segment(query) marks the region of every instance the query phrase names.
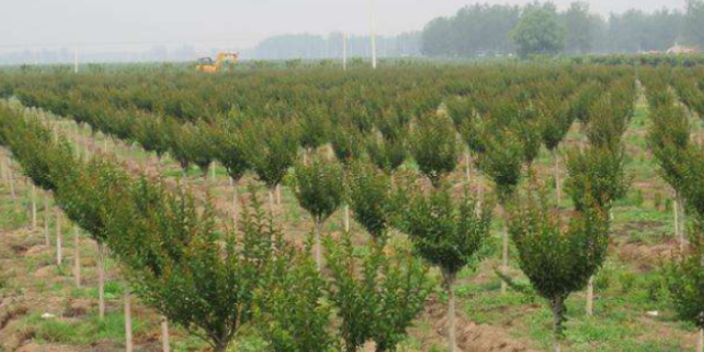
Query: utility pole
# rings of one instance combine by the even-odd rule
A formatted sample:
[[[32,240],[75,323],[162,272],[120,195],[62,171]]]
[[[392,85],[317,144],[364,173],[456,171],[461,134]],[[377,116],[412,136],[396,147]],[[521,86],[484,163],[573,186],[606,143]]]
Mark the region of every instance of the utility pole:
[[[376,27],[375,2],[374,0],[370,0],[370,9],[371,31],[371,38],[372,64],[373,70],[377,68],[376,40]]]
[[[347,69],[347,34],[345,31],[342,36],[343,54],[343,59],[342,57],[343,65],[343,70],[346,71]]]

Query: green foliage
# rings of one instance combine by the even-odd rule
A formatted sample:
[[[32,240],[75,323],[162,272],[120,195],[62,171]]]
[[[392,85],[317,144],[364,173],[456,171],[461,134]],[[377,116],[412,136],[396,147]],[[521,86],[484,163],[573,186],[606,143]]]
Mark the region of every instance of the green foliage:
[[[550,209],[546,198],[529,194],[526,199],[521,200],[522,205],[511,210],[509,218],[509,232],[518,252],[519,265],[539,295],[548,300],[553,310],[555,321],[555,334],[558,339],[563,337],[563,323],[565,319],[565,301],[570,294],[585,287],[589,279],[603,264],[606,257],[609,241],[608,233],[609,229],[608,215],[596,206],[572,214],[568,227],[565,229],[559,214]]]
[[[300,124],[299,131],[300,129],[300,145],[307,150],[313,150],[327,143],[328,141],[331,128],[331,124],[325,111],[320,108],[312,108],[307,110],[299,120]]]
[[[397,344],[406,338],[408,329],[423,307],[426,299],[432,290],[427,275],[427,268],[409,253],[401,249],[391,248],[385,245],[385,241],[375,242],[363,251],[353,245],[350,234],[344,234],[340,242],[327,238],[325,243],[327,264],[330,274],[329,298],[340,320],[339,334],[344,342],[344,351],[355,352],[368,341],[375,341],[377,352],[394,351]]]
[[[339,163],[325,160],[321,158],[315,158],[307,165],[302,163],[298,163],[295,168],[294,179],[294,193],[301,206],[309,212],[313,218],[316,224],[320,224],[329,218],[339,207],[342,204],[344,195],[343,172],[342,166]]]
[[[417,252],[422,257],[433,265],[440,267],[446,275],[453,276],[466,266],[478,261],[476,255],[486,243],[490,235],[491,211],[491,205],[487,201],[482,209],[478,209],[475,200],[471,198],[467,192],[463,196],[457,197],[446,187],[431,189],[427,195],[419,187],[407,186],[399,192],[397,201],[400,208],[397,215],[396,224],[401,230],[409,235]]]
[[[526,11],[518,24],[511,32],[511,38],[518,47],[518,54],[523,57],[533,54],[555,54],[564,48],[564,31],[557,21],[557,16],[555,12],[545,8],[534,8]]]
[[[402,165],[406,159],[408,155],[405,138],[401,137],[396,139],[388,140],[379,137],[375,135],[372,135],[366,139],[366,150],[372,162],[381,170],[382,170],[388,174],[392,173]]]
[[[624,169],[624,154],[623,149],[611,150],[604,147],[590,147],[583,151],[574,149],[569,152],[567,158],[567,167],[569,176],[565,184],[566,191],[570,195],[577,210],[583,211],[595,205],[606,211],[610,209],[615,201],[624,197],[629,187],[630,180],[626,175]]]
[[[271,189],[281,183],[289,168],[293,166],[298,153],[298,141],[297,130],[291,124],[282,124],[274,120],[266,120],[248,121],[242,126],[244,153],[253,170],[264,184]]]
[[[378,171],[372,166],[366,163],[360,162],[353,164],[346,178],[346,197],[354,218],[359,223],[371,234],[373,238],[378,239],[385,235],[389,224],[392,208],[393,199],[392,198],[391,181],[388,176]]]
[[[336,126],[331,132],[330,138],[333,150],[338,161],[342,162],[346,167],[362,156],[364,151],[363,143],[363,139],[358,131],[350,127]]]
[[[435,187],[440,187],[443,176],[455,170],[458,161],[460,150],[459,146],[457,142],[456,133],[451,122],[434,114],[430,114],[419,118],[409,140],[409,147],[410,153],[416,161],[422,174],[428,178]]]
[[[671,297],[679,317],[683,320],[690,322],[700,329],[704,329],[704,238],[701,234],[704,229],[704,225],[699,218],[694,224],[690,237],[689,247],[683,252],[679,253],[668,263],[664,266],[664,270]]]
[[[524,149],[522,144],[520,138],[510,131],[493,131],[486,130],[484,137],[483,146],[484,152],[479,154],[477,164],[480,170],[483,172],[495,183],[500,203],[506,203],[514,193],[520,181],[522,175],[521,171],[524,160]]]
[[[237,182],[243,177],[245,173],[250,167],[249,161],[246,154],[246,148],[244,145],[244,137],[242,133],[237,127],[232,124],[226,124],[219,129],[214,129],[212,134],[215,157],[226,169],[228,174],[233,181]]]

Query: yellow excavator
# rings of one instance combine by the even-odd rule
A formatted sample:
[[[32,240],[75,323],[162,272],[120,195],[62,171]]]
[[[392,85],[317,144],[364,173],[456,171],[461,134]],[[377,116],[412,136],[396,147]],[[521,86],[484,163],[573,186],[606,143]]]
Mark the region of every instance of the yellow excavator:
[[[233,64],[237,62],[239,58],[239,54],[235,53],[228,53],[222,52],[217,55],[215,61],[210,57],[201,58],[197,60],[196,68],[196,72],[215,73],[219,72],[222,67],[224,62],[229,62]]]

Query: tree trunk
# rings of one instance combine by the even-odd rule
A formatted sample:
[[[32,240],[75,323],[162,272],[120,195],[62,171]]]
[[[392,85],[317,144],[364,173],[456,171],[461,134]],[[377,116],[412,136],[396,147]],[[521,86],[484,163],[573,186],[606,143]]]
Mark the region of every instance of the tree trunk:
[[[0,176],[2,179],[2,180],[4,184],[7,180],[6,175],[6,167],[4,159],[4,156],[0,156],[1,160],[0,158]]]
[[[216,166],[215,162],[212,162],[210,166],[211,174],[211,180],[214,184],[216,181]]]
[[[700,329],[698,333],[698,339],[696,352],[704,352],[704,329]]]
[[[14,178],[12,168],[10,163],[8,168],[7,169],[8,179],[10,187],[10,191],[12,199],[15,200],[17,199],[14,182]]]
[[[315,255],[316,265],[319,272],[322,268],[322,258],[321,237],[323,222],[321,221],[315,220],[314,230],[315,242]]]
[[[169,332],[168,319],[164,316],[163,315],[161,323],[162,337],[162,351],[165,352],[170,352],[170,345]]]
[[[275,194],[274,196],[275,190],[276,189],[272,188],[269,191],[269,208],[272,219],[274,218],[275,202]]]
[[[594,293],[594,275],[589,278],[587,289],[586,313],[587,316],[593,316]]]
[[[103,241],[98,241],[98,282],[99,304],[99,318],[101,321],[104,320],[105,314],[105,299],[104,295],[105,277],[105,247]]]
[[[509,242],[508,225],[503,233],[502,254],[502,262],[501,271],[503,275],[508,275],[509,251]],[[501,280],[501,294],[506,294],[508,286],[505,280]]]
[[[238,224],[239,210],[239,201],[238,188],[237,183],[230,179],[230,185],[233,191],[233,197],[232,202],[233,208],[232,213],[233,225],[236,230]]]
[[[49,191],[45,192],[44,201],[44,225],[45,245],[47,246],[51,246],[50,237],[50,208],[49,203],[50,205],[49,196]]]
[[[124,310],[125,318],[124,316],[125,324],[125,338],[126,352],[133,352],[132,322],[131,309],[131,296],[129,287],[127,287],[124,294],[124,306],[125,312]]]
[[[471,165],[470,154],[468,151],[465,155],[466,170],[466,181],[468,185],[469,186],[470,186],[471,180]]]
[[[281,185],[279,184],[277,184],[276,189],[276,202],[277,206],[281,206],[282,204],[282,194]]]
[[[456,323],[455,325],[456,315],[454,287],[455,275],[443,272],[443,275],[448,296],[447,327],[448,349],[449,352],[454,352],[457,350],[456,339]]]
[[[56,221],[56,253],[57,265],[62,265],[62,243],[61,216],[60,212],[58,208],[55,209]]]
[[[555,180],[556,200],[556,204],[559,208],[561,197],[561,186],[559,170],[559,158],[555,149],[554,151],[553,149],[552,153],[554,160],[554,176]]]
[[[554,352],[561,352],[560,337],[562,321],[562,317],[564,310],[564,298],[558,297],[551,302],[552,306],[553,313],[553,317],[554,343]]]
[[[686,235],[686,211],[684,206],[684,202],[681,195],[678,192],[677,199],[677,203],[679,207],[679,222],[678,226],[680,231],[680,246],[683,251],[686,247],[687,242]]]
[[[679,226],[679,216],[678,195],[677,191],[675,191],[674,201],[673,208],[673,217],[674,233],[675,237],[679,240],[680,248],[680,250],[683,250],[684,248],[683,242],[681,236]]]
[[[78,226],[74,226],[74,277],[76,285],[79,289],[81,286],[81,274],[80,251],[80,232]]]
[[[349,205],[347,204],[345,204],[343,208],[343,216],[344,216],[343,220],[344,230],[345,232],[349,232],[350,230],[350,212]]]
[[[33,231],[36,230],[37,226],[37,196],[36,187],[32,182],[31,189],[31,227]]]

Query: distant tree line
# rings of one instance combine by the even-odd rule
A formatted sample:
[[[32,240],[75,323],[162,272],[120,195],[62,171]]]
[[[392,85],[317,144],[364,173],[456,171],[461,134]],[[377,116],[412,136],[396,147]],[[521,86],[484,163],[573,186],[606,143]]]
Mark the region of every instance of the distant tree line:
[[[262,41],[254,49],[243,53],[246,58],[251,59],[281,60],[298,59],[340,59],[343,55],[343,33],[337,32],[327,36],[308,34],[297,34],[273,36]],[[376,36],[378,57],[396,57],[419,56],[421,47],[421,32],[409,32],[394,36]],[[370,57],[371,53],[370,36],[347,36],[347,54],[349,58]]]
[[[513,53],[524,54],[539,53],[550,54],[559,52],[573,54],[597,52],[629,53],[658,50],[665,51],[676,43],[704,46],[704,0],[688,0],[683,10],[662,9],[651,13],[633,9],[621,14],[610,14],[607,18],[591,11],[587,2],[574,2],[565,11],[558,11],[554,4],[536,2],[523,6],[479,4],[463,7],[454,16],[436,18],[427,24],[421,35],[421,53],[426,56],[467,57],[504,55]]]

